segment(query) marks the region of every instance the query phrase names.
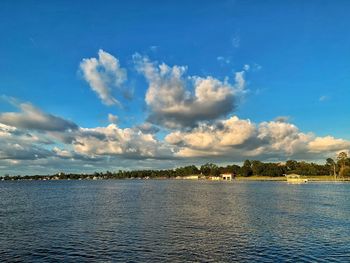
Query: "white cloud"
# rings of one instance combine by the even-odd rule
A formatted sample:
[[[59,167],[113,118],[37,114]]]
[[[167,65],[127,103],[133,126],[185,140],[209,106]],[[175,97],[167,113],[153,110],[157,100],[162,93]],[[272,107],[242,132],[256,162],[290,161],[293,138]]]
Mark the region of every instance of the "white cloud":
[[[160,142],[151,134],[145,134],[138,130],[132,129],[130,128],[122,129],[113,124],[111,124],[106,127],[86,128],[81,128],[79,133],[76,134],[74,143],[73,144],[73,148],[77,153],[90,156],[92,157],[102,155],[117,155],[126,158],[133,158],[137,159],[150,158],[171,158],[171,151]]]
[[[155,62],[151,62],[147,57],[142,57],[136,53],[134,59],[138,71],[143,74],[148,82],[149,86],[146,93],[145,101],[150,110],[148,121],[157,124],[170,128],[191,127],[195,126],[200,121],[212,121],[231,112],[236,106],[238,98],[244,93],[245,87],[244,70],[235,73],[235,84],[230,84],[227,77],[222,81],[210,76],[205,77],[191,76],[185,76],[187,68],[183,66],[176,66],[171,67],[163,63],[159,64]]]
[[[248,120],[240,120],[235,116],[224,121],[220,122],[216,125],[208,125],[203,123],[198,127],[189,132],[183,132],[179,131],[168,134],[165,139],[168,143],[175,144],[183,144],[195,149],[204,150],[216,150],[223,149],[224,152],[226,147],[230,147],[236,145],[240,145],[244,143],[251,135],[255,133],[255,126]]]
[[[172,160],[177,160],[177,164],[203,162],[203,157],[215,162],[230,161],[241,161],[245,159],[273,160],[300,159],[318,160],[323,159],[350,148],[350,142],[329,136],[323,137],[317,137],[311,133],[303,133],[294,124],[278,121],[264,122],[257,124],[235,116],[211,124],[201,121],[197,127],[190,129],[173,131],[167,135],[164,140],[157,139],[154,133],[157,127],[149,123],[131,128],[120,128],[115,124],[111,124],[105,127],[81,128],[57,131],[43,130],[39,131],[23,129],[0,123],[0,166],[17,167],[24,169],[42,170],[46,167],[54,172],[74,168],[77,172],[84,165],[89,165],[90,169],[105,169],[112,166],[111,162],[119,164],[125,160],[133,160],[133,165],[155,168],[159,167]],[[125,161],[124,168],[128,168]],[[161,160],[165,161],[156,165]]]
[[[211,156],[214,157],[226,158],[231,156],[231,159],[241,160],[245,158],[255,158],[264,160],[270,158],[281,159],[296,158],[313,159],[322,158],[333,152],[336,152],[350,147],[350,142],[340,139],[336,139],[332,137],[317,137],[313,134],[300,132],[298,128],[294,125],[286,122],[277,121],[263,122],[259,124],[252,123],[248,120],[241,120],[234,116],[226,120],[219,122],[215,125],[211,125],[204,123],[193,129],[188,131],[178,131],[168,134],[165,138],[166,142],[176,146],[176,156],[198,158]]]
[[[312,134],[307,134],[300,132],[298,128],[294,125],[289,123],[283,122],[278,122],[273,121],[269,122],[263,122],[259,124],[258,134],[257,138],[261,141],[259,146],[263,146],[265,153],[270,154],[281,154],[287,156],[291,156],[307,152],[306,143],[312,139]]]
[[[22,110],[18,113],[9,112],[0,114],[0,160],[32,160],[54,158],[77,160],[87,160],[91,161],[110,156],[116,156],[127,159],[139,159],[156,158],[161,159],[168,158],[172,158],[171,148],[167,147],[161,142],[156,139],[153,134],[156,128],[147,123],[139,127],[122,129],[117,127],[116,123],[118,119],[115,115],[109,114],[109,120],[114,123],[106,127],[86,128],[82,128],[73,123],[56,116],[41,111],[29,103],[24,103],[20,104],[14,104]]]
[[[21,160],[33,160],[42,158],[46,158],[52,155],[50,151],[46,149],[45,145],[49,143],[49,140],[38,135],[23,131],[14,127],[0,123],[0,160],[11,160],[12,165]]]
[[[199,126],[190,131],[180,132],[182,131],[172,132],[165,137],[166,142],[178,146],[178,150],[177,155],[181,157],[193,157],[225,155],[231,151],[235,147],[240,147],[250,138],[256,134],[256,127],[248,120],[241,120],[234,116],[226,120],[219,122],[215,125],[209,125],[205,123],[200,124]]]
[[[81,61],[80,65],[84,78],[89,84],[92,90],[95,91],[104,104],[109,105],[120,105],[120,103],[112,94],[115,88],[121,91],[126,95],[128,93],[122,87],[127,78],[127,73],[125,69],[121,67],[118,59],[110,54],[100,49],[98,52],[98,59],[94,58],[86,58]]]
[[[159,131],[161,130],[156,126],[148,122],[146,122],[140,125],[136,126],[136,129],[138,129],[142,132],[147,134],[148,133],[154,134],[158,132]]]
[[[311,152],[318,153],[323,152],[340,151],[344,150],[344,151],[350,148],[350,142],[342,139],[337,139],[331,136],[328,136],[324,137],[316,137],[313,141],[309,142],[308,146]]]

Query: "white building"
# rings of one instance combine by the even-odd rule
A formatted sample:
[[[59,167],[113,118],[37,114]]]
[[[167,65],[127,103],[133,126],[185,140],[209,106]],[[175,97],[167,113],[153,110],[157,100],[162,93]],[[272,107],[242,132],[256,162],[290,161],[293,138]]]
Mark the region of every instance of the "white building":
[[[228,174],[221,174],[222,180],[231,181],[232,179],[232,174],[226,173]]]
[[[183,179],[192,180],[198,180],[199,178],[199,176],[197,175],[189,175],[191,176],[187,176],[183,177]]]

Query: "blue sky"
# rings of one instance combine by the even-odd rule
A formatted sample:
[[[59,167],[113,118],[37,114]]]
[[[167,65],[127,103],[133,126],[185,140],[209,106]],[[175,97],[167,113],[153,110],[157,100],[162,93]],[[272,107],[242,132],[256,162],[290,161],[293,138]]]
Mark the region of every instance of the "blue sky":
[[[0,96],[0,123],[6,125],[7,132],[11,129],[51,139],[51,143],[25,141],[27,153],[33,155],[30,150],[38,148],[47,150],[50,154],[32,158],[18,158],[14,152],[0,152],[0,166],[3,172],[14,171],[22,172],[29,162],[32,166],[30,173],[42,172],[42,167],[49,166],[53,171],[66,167],[69,159],[73,171],[112,169],[128,167],[170,167],[192,162],[198,164],[210,158],[219,163],[238,162],[250,157],[264,160],[303,159],[321,160],[326,156],[333,156],[338,151],[348,149],[350,109],[347,105],[350,80],[350,20],[349,15],[350,5],[347,1],[121,1],[47,1],[1,1],[0,6]],[[132,150],[135,154],[126,153],[123,140],[123,150],[103,152],[76,148],[74,143],[60,140],[51,130],[38,129],[34,122],[29,126],[19,122],[34,111],[20,110],[23,103],[30,104],[46,116],[54,116],[76,124],[77,130],[109,127],[108,114],[117,116],[116,129],[133,129],[136,135],[141,132],[135,129],[146,122],[149,127],[157,128],[158,132],[142,134],[151,136],[157,146],[153,145],[151,156],[143,153],[139,146]],[[119,87],[114,87],[108,80],[105,84],[120,105],[106,105],[94,90],[81,67],[83,59],[98,59],[99,50],[115,58],[128,76]],[[151,81],[135,59],[137,53],[144,66],[149,62],[156,70],[164,62],[169,68],[185,66],[186,70],[181,77],[184,91],[193,95],[188,98],[172,101],[186,106],[174,114],[174,104],[164,104],[164,90],[148,103],[145,97],[152,84],[171,92],[173,83],[168,79],[174,77],[171,72],[158,82]],[[250,122],[256,131],[251,132],[228,126],[230,138],[249,133],[245,138],[220,148],[204,141],[199,145],[194,145],[187,141],[165,139],[176,133],[189,138],[213,138],[218,135],[208,134],[217,123],[229,120],[233,115],[241,121]],[[197,106],[194,79],[209,77],[221,82],[224,87],[226,77],[230,85],[224,99],[211,108]],[[281,130],[291,125],[297,129],[296,133],[287,132],[282,135],[262,135],[264,122]],[[281,141],[276,142],[277,137],[290,145],[295,145],[289,139],[296,136],[310,147],[305,149],[282,150]],[[22,145],[24,141],[11,133],[11,140],[6,137],[0,139],[10,149],[10,143]],[[247,141],[270,137],[269,148],[258,143],[246,145]],[[53,153],[55,147],[72,155],[65,159]],[[243,71],[244,87],[238,87],[236,75]],[[73,136],[75,142],[87,137],[79,133]],[[299,138],[312,132],[308,140]],[[165,148],[174,154],[164,152],[158,148]],[[210,105],[210,101],[198,100],[204,104]],[[74,154],[79,154],[81,160],[75,160]],[[106,141],[113,141],[111,133]],[[126,98],[123,92],[133,95]],[[106,136],[106,130],[98,131]],[[208,152],[214,152],[214,156],[208,156]],[[260,154],[267,151],[272,155]],[[112,159],[116,162],[106,165]]]

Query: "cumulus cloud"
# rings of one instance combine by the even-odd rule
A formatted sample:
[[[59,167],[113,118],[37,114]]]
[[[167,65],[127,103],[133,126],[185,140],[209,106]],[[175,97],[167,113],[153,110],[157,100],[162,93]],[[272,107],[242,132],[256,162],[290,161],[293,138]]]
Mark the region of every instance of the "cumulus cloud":
[[[331,136],[328,136],[324,137],[316,137],[313,141],[309,142],[308,146],[311,152],[318,153],[328,151],[328,152],[333,151],[333,152],[340,151],[345,151],[350,148],[350,142],[342,139],[337,139]]]
[[[230,147],[244,143],[246,140],[254,134],[256,129],[254,125],[248,120],[240,120],[235,116],[227,120],[220,122],[215,125],[209,125],[204,123],[197,127],[191,131],[186,132],[176,131],[178,132],[173,132],[166,136],[165,140],[171,144],[183,145],[198,150],[202,150],[209,151],[213,150],[216,152],[221,151],[225,151],[225,148]]]
[[[214,125],[203,123],[192,130],[172,132],[165,137],[166,142],[177,147],[175,155],[179,157],[194,157],[198,158],[212,156],[222,157],[240,160],[247,158],[267,159],[272,158],[278,159],[297,158],[314,159],[318,157],[350,147],[350,142],[340,139],[336,139],[332,137],[316,137],[311,133],[303,133],[294,125],[290,123],[278,121],[263,122],[259,124],[255,124],[247,120],[242,120],[235,116],[228,119],[218,122]]]
[[[86,128],[81,128],[80,132],[76,136],[73,145],[75,152],[82,154],[91,156],[108,155],[113,155],[121,156],[125,158],[134,158],[138,159],[147,158],[159,158],[159,159],[171,157],[171,149],[160,142],[151,134],[146,134],[131,128],[122,129],[113,124],[111,124],[106,127]]]
[[[244,78],[245,70],[235,73],[235,83],[231,84],[226,77],[223,81],[210,76],[205,77],[191,76],[186,76],[187,67],[181,66],[176,66],[171,67],[163,63],[159,64],[151,61],[146,57],[135,54],[134,59],[138,72],[142,73],[148,82],[149,86],[147,90],[145,101],[151,112],[147,121],[170,128],[194,127],[200,121],[211,121],[227,114],[235,109],[239,97],[244,91],[246,82]]]
[[[11,165],[21,165],[23,160],[36,160],[45,159],[51,162],[54,159],[59,159],[71,162],[73,161],[100,162],[104,163],[112,157],[117,157],[121,159],[170,159],[174,158],[171,147],[156,139],[153,134],[154,125],[143,125],[142,128],[129,128],[121,129],[115,124],[111,124],[105,127],[87,128],[79,127],[73,130],[56,129],[52,130],[47,129],[43,130],[27,130],[28,124],[23,129],[21,124],[20,128],[0,123],[0,160],[6,160],[11,161]]]
[[[20,109],[20,112],[8,112],[0,114],[0,123],[19,128],[26,129],[38,130],[43,131],[58,131],[73,130],[79,128],[76,124],[72,122],[51,114],[46,113],[29,103],[17,103],[13,104]]]
[[[118,59],[110,54],[100,49],[98,52],[98,58],[86,58],[82,60],[80,64],[80,68],[83,74],[84,79],[88,82],[92,90],[97,94],[104,104],[109,105],[120,105],[120,102],[114,97],[112,93],[113,89],[119,89],[126,98],[130,95],[126,89],[123,89],[123,85],[127,78],[127,73],[125,69],[121,67]]]
[[[177,160],[177,164],[203,162],[202,157],[216,162],[239,161],[246,159],[272,160],[303,159],[320,160],[339,152],[350,148],[350,142],[329,136],[323,137],[318,137],[311,133],[303,133],[293,124],[286,122],[274,121],[258,123],[259,124],[233,116],[229,118],[211,123],[201,122],[195,128],[170,132],[162,141],[155,136],[156,127],[148,122],[132,128],[120,128],[115,123],[104,127],[86,128],[80,127],[74,130],[52,131],[39,131],[23,129],[0,123],[0,165],[5,165],[13,167],[30,167],[39,170],[51,165],[50,169],[70,169],[78,171],[87,165],[92,169],[105,169],[113,164],[118,165],[124,160],[133,160],[134,164],[139,166],[154,168],[155,162]],[[156,165],[164,165],[163,162]]]
[[[0,160],[11,160],[15,161],[24,160],[32,160],[36,159],[45,158],[53,154],[43,146],[47,145],[50,142],[44,138],[20,130],[15,127],[10,126],[0,123]]]
[[[93,155],[87,155],[78,153],[66,146],[66,148],[60,148],[56,146],[54,148],[53,146],[52,153],[55,155],[53,156],[62,159],[67,159],[73,161],[78,161],[76,160],[82,161],[95,162],[99,161],[103,161],[105,159],[101,156]]]
[[[168,134],[165,138],[166,142],[178,146],[177,156],[182,157],[220,156],[222,156],[231,152],[235,147],[239,148],[252,137],[256,137],[257,130],[254,124],[247,120],[241,120],[235,116],[219,122],[214,125],[210,125],[206,123],[202,123],[197,127],[190,131],[178,131]]]
[[[143,133],[147,133],[145,134],[149,133],[154,134],[160,131],[160,129],[156,126],[148,122],[146,122],[140,125],[136,126],[136,129],[138,129]]]
[[[283,122],[279,122],[271,121],[269,122],[263,122],[259,124],[258,129],[258,135],[257,137],[260,144],[258,150],[254,155],[254,150],[252,153],[253,156],[258,155],[262,153],[269,154],[276,154],[289,157],[301,153],[309,152],[306,146],[307,142],[311,141],[314,135],[310,134],[301,133],[298,128],[294,124]],[[263,151],[258,151],[261,149]]]

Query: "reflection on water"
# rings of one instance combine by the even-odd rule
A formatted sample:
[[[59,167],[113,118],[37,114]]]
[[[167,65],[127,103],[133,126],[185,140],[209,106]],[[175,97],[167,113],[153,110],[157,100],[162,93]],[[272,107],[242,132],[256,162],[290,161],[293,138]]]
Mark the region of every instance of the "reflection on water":
[[[178,262],[190,261],[213,262],[252,261],[269,262],[273,261],[306,262],[350,262],[350,184],[315,184],[291,185],[274,182],[235,182],[231,183],[200,181],[163,180],[127,180],[123,181],[56,181],[0,182],[0,258],[4,261],[33,261],[50,262],[58,260],[76,262],[100,261],[143,262],[167,261]]]

